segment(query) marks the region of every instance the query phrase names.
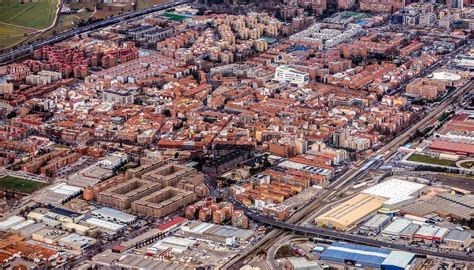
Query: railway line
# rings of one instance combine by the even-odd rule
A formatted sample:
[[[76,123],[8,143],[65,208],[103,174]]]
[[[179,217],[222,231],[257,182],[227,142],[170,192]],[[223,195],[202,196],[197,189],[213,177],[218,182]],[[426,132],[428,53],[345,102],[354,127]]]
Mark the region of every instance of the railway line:
[[[318,209],[331,199],[336,197],[341,194],[345,187],[349,186],[367,172],[377,161],[385,159],[394,154],[398,147],[404,144],[410,140],[412,134],[418,130],[422,129],[434,119],[444,112],[444,110],[469,91],[473,89],[474,82],[471,80],[466,84],[449,96],[431,111],[426,114],[421,120],[404,131],[397,137],[374,153],[372,157],[366,160],[359,165],[339,177],[328,186],[326,191],[321,197],[305,206],[288,219],[286,222],[280,222],[260,215],[245,208],[246,214],[254,221],[268,225],[282,230],[274,230],[261,240],[252,249],[228,262],[223,268],[226,269],[237,269],[251,258],[263,250],[274,244],[277,240],[285,234],[284,230],[307,235],[315,235],[320,236],[370,245],[381,246],[414,252],[427,255],[443,257],[456,258],[465,260],[474,261],[473,257],[465,255],[446,254],[446,253],[423,250],[396,244],[377,241],[364,237],[346,234],[330,230],[319,228],[311,228],[296,225],[304,221],[308,214]]]

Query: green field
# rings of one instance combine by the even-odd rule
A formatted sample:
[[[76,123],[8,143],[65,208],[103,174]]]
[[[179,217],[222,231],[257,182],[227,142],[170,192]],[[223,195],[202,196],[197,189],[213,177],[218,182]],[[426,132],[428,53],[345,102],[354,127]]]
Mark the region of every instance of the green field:
[[[22,28],[12,26],[1,24],[0,25],[0,49],[2,49],[14,46],[26,39],[36,31],[34,31]]]
[[[190,17],[178,14],[166,12],[162,14],[162,16],[167,18],[173,21],[178,21],[180,22],[186,19],[190,18]]]
[[[53,24],[56,14],[57,6],[59,0],[36,0],[36,2],[22,2],[18,0],[0,0],[0,22],[36,29],[44,29],[49,27]]]
[[[40,182],[29,180],[22,178],[11,176],[6,176],[2,178],[0,178],[0,189],[14,190],[14,191],[22,193],[32,193],[36,190],[40,189],[42,187],[46,186],[47,184]]]
[[[406,160],[410,161],[436,165],[444,166],[455,167],[456,166],[454,161],[443,159],[436,158],[428,156],[417,154],[413,154]]]

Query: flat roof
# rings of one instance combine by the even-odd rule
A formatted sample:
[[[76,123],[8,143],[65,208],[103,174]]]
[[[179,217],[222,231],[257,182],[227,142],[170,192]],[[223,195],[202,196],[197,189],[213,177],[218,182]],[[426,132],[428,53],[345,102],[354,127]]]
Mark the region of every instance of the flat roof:
[[[107,207],[101,207],[103,208],[96,209],[92,211],[93,216],[94,215],[103,215],[101,216],[117,219],[117,221],[128,223],[132,222],[136,220],[136,216],[126,213],[122,211]]]
[[[76,218],[81,216],[82,214],[66,209],[57,207],[55,208],[49,209],[49,212],[52,213],[59,215],[68,217],[72,218]]]
[[[398,219],[397,219],[390,224],[383,230],[382,229],[382,234],[397,235],[399,234],[412,223],[412,221],[402,218]]]
[[[395,178],[391,178],[374,186],[368,188],[362,191],[362,193],[374,195],[386,198],[388,199],[383,204],[387,206],[394,205],[401,203],[401,202],[410,200],[417,197],[418,192],[426,186],[423,184],[407,181]]]
[[[50,188],[48,189],[56,193],[58,193],[71,196],[72,195],[74,195],[82,190],[82,188],[66,184],[67,183],[61,183],[57,185]]]
[[[429,146],[431,150],[443,151],[459,153],[464,154],[474,154],[474,145],[469,143],[440,140],[434,140]]]
[[[417,230],[416,235],[430,237],[443,237],[448,231],[448,229],[430,225],[422,225],[418,231]]]
[[[407,252],[403,251],[396,251],[396,250],[391,252],[387,258],[383,261],[382,265],[387,265],[394,266],[398,267],[402,269],[406,269],[407,266],[411,264],[415,257],[416,256],[412,253]]]
[[[117,231],[122,229],[126,227],[127,226],[111,222],[96,218],[90,218],[86,220],[86,223],[108,230],[113,231]]]
[[[370,227],[378,227],[382,225],[389,220],[390,220],[390,217],[386,215],[382,214],[377,214],[375,215],[365,222],[364,222],[363,226]]]
[[[338,262],[353,261],[362,265],[363,266],[380,267],[385,260],[389,255],[390,251],[386,249],[353,244],[345,243],[337,243],[337,242],[330,245],[326,250],[322,252],[321,257],[322,260],[334,261]]]
[[[446,235],[444,239],[446,240],[453,241],[458,241],[463,242],[467,239],[471,238],[472,236],[470,232],[457,230],[450,230],[448,234]]]

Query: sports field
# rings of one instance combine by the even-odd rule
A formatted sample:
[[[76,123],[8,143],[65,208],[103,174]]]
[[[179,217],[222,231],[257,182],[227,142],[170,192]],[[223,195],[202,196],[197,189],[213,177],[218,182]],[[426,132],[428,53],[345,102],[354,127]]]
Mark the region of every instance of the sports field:
[[[450,160],[436,158],[429,156],[417,154],[413,154],[406,160],[410,161],[423,163],[437,165],[444,166],[455,167],[455,162]]]
[[[60,0],[34,0],[30,2],[22,2],[19,0],[0,0],[0,22],[7,23],[12,25],[30,28],[39,30],[47,28],[53,24],[56,14],[58,2]]]
[[[46,186],[47,184],[22,178],[11,176],[7,176],[0,178],[0,189],[4,189],[16,191],[22,193],[32,193],[36,190],[40,189],[42,187]]]

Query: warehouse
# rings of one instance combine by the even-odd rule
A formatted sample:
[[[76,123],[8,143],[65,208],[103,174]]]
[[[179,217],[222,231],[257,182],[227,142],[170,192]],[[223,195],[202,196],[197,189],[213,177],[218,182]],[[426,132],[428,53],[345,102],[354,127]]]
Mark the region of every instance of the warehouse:
[[[444,244],[443,247],[445,248],[452,249],[463,250],[462,249],[470,247],[472,243],[472,237],[470,232],[456,230],[452,230],[445,236],[444,240]]]
[[[65,183],[61,183],[47,189],[35,196],[34,196],[33,200],[38,203],[46,205],[56,205],[60,204],[77,195],[81,192],[82,189],[78,187],[69,185]]]
[[[437,227],[439,226],[427,225],[422,225],[419,230],[415,233],[415,239],[423,240],[428,241],[434,241],[441,242],[448,232],[449,230],[445,228]]]
[[[81,236],[77,234],[73,233],[59,239],[58,243],[66,248],[80,252],[93,245],[96,243],[96,240],[93,238],[85,236]]]
[[[192,222],[185,225],[181,226],[182,233],[188,237],[194,237],[201,240],[224,244],[230,246],[234,245],[238,241],[245,241],[251,238],[254,233],[250,230],[239,229],[234,227],[217,225],[209,223],[200,222],[196,221],[197,222]]]
[[[35,223],[26,226],[20,229],[17,233],[22,236],[26,238],[31,238],[33,234],[41,230],[46,228],[46,225],[42,223]]]
[[[399,234],[412,223],[411,221],[406,219],[400,218],[401,219],[397,219],[394,221],[389,225],[381,232],[382,236],[392,238],[397,238],[401,235]]]
[[[43,229],[38,231],[32,234],[32,239],[38,241],[46,243],[52,245],[57,244],[59,240],[60,239],[68,235],[68,233],[64,231],[56,229],[53,229],[45,228]]]
[[[391,220],[389,216],[381,214],[376,214],[368,220],[361,225],[359,229],[359,234],[365,235],[372,236],[379,234],[380,232],[390,221]]]
[[[22,217],[18,216],[12,216],[2,222],[0,222],[0,231],[6,231],[12,227],[21,223],[25,221],[26,220]]]
[[[383,205],[384,208],[391,209],[398,209],[413,202],[421,195],[425,188],[425,185],[417,183],[401,180],[396,178],[392,178],[387,180],[369,188],[365,189],[362,193],[369,194],[382,197],[387,198]]]
[[[345,231],[349,230],[361,222],[364,218],[373,213],[382,207],[383,203],[386,199],[382,197],[366,194],[360,194],[340,204],[332,209],[316,218],[315,223],[319,226]]]
[[[469,220],[474,214],[474,195],[463,195],[461,196],[447,192],[436,195],[428,200],[408,205],[402,208],[400,211],[403,214],[409,214],[415,216],[421,217],[428,216],[434,214],[438,215],[444,218],[452,218]]]
[[[399,270],[410,269],[410,266],[414,263],[415,259],[415,255],[411,253],[402,251],[391,251],[387,258],[383,261],[382,265],[382,269],[387,270]]]
[[[50,209],[46,215],[49,217],[59,221],[63,223],[74,223],[78,222],[84,218],[84,215],[81,214],[73,211],[62,208],[57,207],[55,208]]]
[[[154,255],[158,253],[166,250],[171,249],[170,252],[177,254],[181,254],[183,253],[192,247],[196,242],[195,240],[188,239],[184,238],[172,237],[166,237],[158,242],[147,249],[147,254]]]
[[[358,264],[364,267],[381,268],[382,264],[391,252],[387,249],[366,246],[346,243],[337,243],[337,242],[330,245],[326,250],[322,252],[320,259],[325,261],[343,264],[350,264],[354,265]]]
[[[92,211],[92,214],[97,217],[108,221],[131,225],[136,221],[136,216],[128,214],[118,210],[112,208],[104,207],[103,208],[97,209]]]
[[[35,221],[31,220],[27,220],[9,228],[9,231],[16,234],[24,228],[29,225],[34,224],[35,224]]]
[[[420,226],[417,224],[411,223],[413,224],[409,224],[404,230],[400,232],[399,237],[400,239],[409,240],[413,240],[414,238],[415,233],[419,230]]]
[[[126,229],[125,225],[115,223],[103,220],[96,218],[90,218],[85,221],[86,224],[92,225],[97,227],[101,230],[109,233],[114,234],[118,233]]]
[[[74,232],[80,235],[85,235],[89,233],[90,232],[90,228],[88,226],[80,225],[82,224],[70,223],[64,223],[66,224],[62,224],[62,229],[71,232],[75,231]]]

